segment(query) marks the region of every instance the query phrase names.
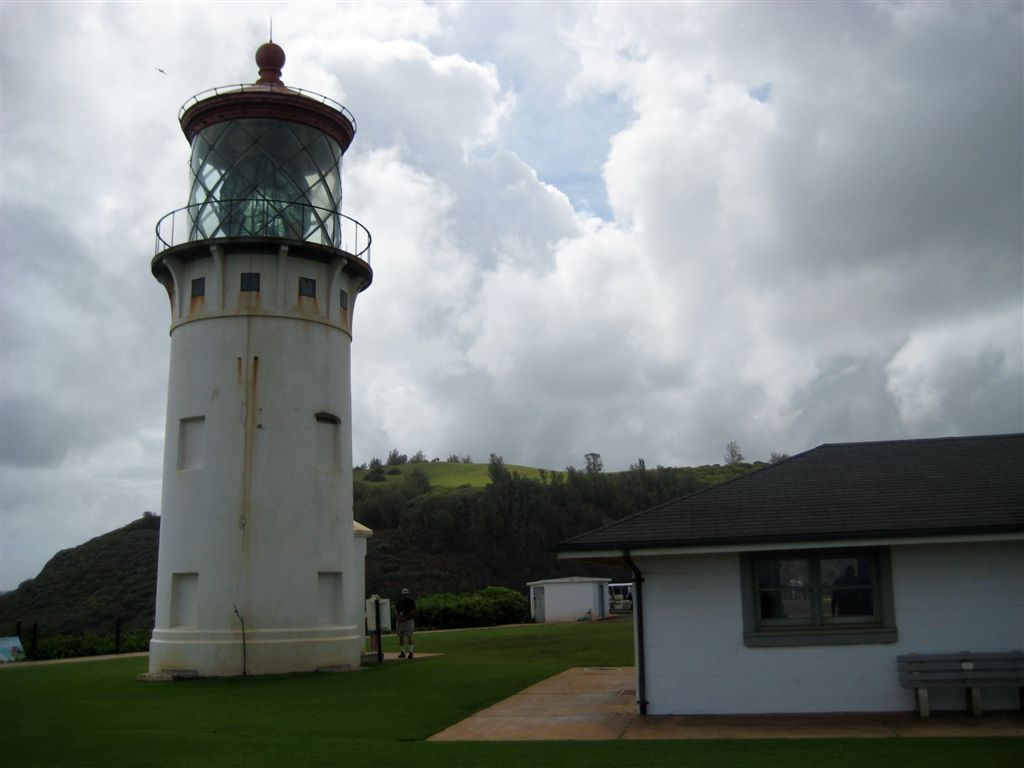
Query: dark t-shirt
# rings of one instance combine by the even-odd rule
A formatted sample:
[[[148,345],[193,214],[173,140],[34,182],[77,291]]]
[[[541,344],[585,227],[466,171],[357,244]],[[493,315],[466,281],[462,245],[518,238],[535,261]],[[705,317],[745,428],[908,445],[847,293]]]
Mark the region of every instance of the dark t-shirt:
[[[400,597],[396,604],[396,613],[397,611],[399,621],[406,620],[414,616],[416,607],[415,601],[410,596],[406,595],[401,597]]]

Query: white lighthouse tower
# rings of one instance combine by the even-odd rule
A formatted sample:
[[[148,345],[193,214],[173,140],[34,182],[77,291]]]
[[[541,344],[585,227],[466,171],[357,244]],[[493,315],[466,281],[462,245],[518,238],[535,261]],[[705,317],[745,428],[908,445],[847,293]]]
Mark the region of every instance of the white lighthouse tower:
[[[254,84],[217,88],[194,96],[181,108],[180,125],[191,146],[189,205],[160,219],[152,272],[168,291],[171,307],[171,344],[155,627],[150,648],[149,677],[259,674],[359,666],[363,639],[364,560],[369,531],[352,520],[350,353],[355,298],[372,280],[367,229],[342,214],[341,162],[355,134],[355,118],[337,101],[282,84],[283,50],[271,41],[256,51],[260,79]]]

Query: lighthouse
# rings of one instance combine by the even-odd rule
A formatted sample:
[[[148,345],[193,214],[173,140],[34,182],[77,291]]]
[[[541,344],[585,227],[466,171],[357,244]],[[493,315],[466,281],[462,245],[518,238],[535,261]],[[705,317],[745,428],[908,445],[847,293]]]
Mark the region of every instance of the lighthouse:
[[[284,50],[271,41],[256,50],[257,82],[217,88],[193,96],[180,110],[180,125],[191,147],[189,203],[159,220],[152,271],[171,299],[170,354],[155,625],[150,646],[149,678],[280,673],[358,667],[363,646],[364,564],[368,531],[353,520],[352,495],[350,346],[356,297],[371,284],[370,235],[362,225],[342,213],[342,158],[357,132],[354,116],[331,98],[283,84]]]

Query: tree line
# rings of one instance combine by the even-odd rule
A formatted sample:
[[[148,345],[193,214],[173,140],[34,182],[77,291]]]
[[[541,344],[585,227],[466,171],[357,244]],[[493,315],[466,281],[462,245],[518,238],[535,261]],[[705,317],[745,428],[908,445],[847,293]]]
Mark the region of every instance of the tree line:
[[[523,590],[526,581],[570,575],[629,576],[624,570],[558,559],[552,549],[556,543],[615,521],[633,513],[742,475],[763,464],[734,463],[693,468],[648,467],[641,458],[625,472],[605,473],[599,453],[586,454],[583,469],[570,466],[563,471],[540,471],[540,478],[528,478],[507,467],[501,455],[491,453],[488,463],[489,486],[436,489],[419,467],[404,471],[401,478],[386,484],[359,481],[354,484],[354,511],[356,519],[374,530],[367,563],[367,587],[384,594],[414,582],[421,593],[470,591],[488,586],[505,586]]]

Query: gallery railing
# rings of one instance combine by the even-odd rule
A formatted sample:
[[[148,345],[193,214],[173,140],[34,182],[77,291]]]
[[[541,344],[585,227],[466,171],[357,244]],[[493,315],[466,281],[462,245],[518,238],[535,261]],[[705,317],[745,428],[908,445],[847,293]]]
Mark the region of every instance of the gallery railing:
[[[357,221],[336,211],[303,203],[255,198],[208,201],[187,206],[168,213],[157,222],[156,229],[155,254],[189,242],[243,237],[276,238],[300,241],[339,249],[369,263],[371,238],[367,229]]]
[[[301,95],[336,110],[345,116],[355,131],[356,127],[355,117],[342,104],[331,98],[312,91],[288,86],[272,84],[234,84],[207,89],[190,97],[181,107],[179,113],[179,120],[185,112],[197,103],[216,96],[234,93],[273,93],[292,95]]]

